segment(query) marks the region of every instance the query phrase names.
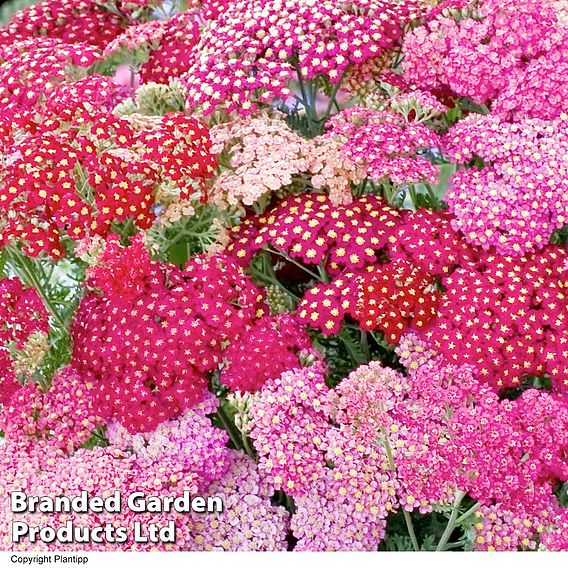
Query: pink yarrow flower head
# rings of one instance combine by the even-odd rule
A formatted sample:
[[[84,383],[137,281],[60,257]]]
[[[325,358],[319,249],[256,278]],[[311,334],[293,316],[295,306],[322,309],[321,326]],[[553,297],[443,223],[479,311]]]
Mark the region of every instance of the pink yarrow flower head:
[[[19,11],[12,17],[8,25],[0,29],[0,45],[8,45],[18,40],[45,37],[59,39],[67,43],[86,43],[103,47],[111,40],[122,31],[124,23],[118,14],[106,9],[98,0],[44,0],[36,4]]]
[[[422,156],[420,152],[440,148],[442,144],[437,134],[424,125],[408,122],[399,114],[392,112],[374,111],[361,107],[352,107],[334,116],[329,123],[330,133],[339,136],[345,142],[342,151],[352,162],[364,165],[367,178],[377,182],[390,180],[396,185],[424,182],[437,183],[438,169]]]
[[[212,201],[224,207],[239,206],[261,206],[272,198],[273,194],[294,191],[295,182],[309,176],[314,189],[328,191],[331,201],[335,204],[351,203],[351,183],[358,183],[364,180],[364,170],[342,153],[342,141],[337,136],[317,137],[308,141],[283,123],[283,116],[263,114],[243,117],[229,123],[215,126],[211,129],[212,150],[225,156],[229,166],[222,171],[209,191]]]
[[[481,105],[497,98],[502,90],[506,90],[511,77],[518,84],[517,73],[520,78],[526,73],[526,63],[537,59],[550,51],[552,60],[558,59],[558,47],[562,45],[564,36],[561,24],[551,2],[544,0],[527,0],[500,2],[493,0],[487,0],[480,2],[444,2],[430,13],[425,25],[418,27],[405,36],[403,48],[404,55],[403,68],[408,81],[420,87],[445,95],[450,94],[469,97]],[[527,91],[525,101],[528,109],[536,107]],[[559,106],[558,101],[553,99],[551,106],[555,115]],[[549,84],[555,85],[553,78]]]
[[[454,216],[453,227],[462,231],[467,240],[486,249],[493,247],[500,253],[518,255],[538,250],[546,245],[552,232],[568,223],[568,198],[564,189],[568,171],[565,158],[568,148],[568,139],[566,135],[566,117],[551,121],[528,119],[515,123],[508,123],[492,115],[485,116],[473,115],[455,125],[446,136],[446,151],[450,158],[459,163],[467,163],[476,157],[484,162],[480,170],[477,166],[461,169],[453,176],[445,198]]]
[[[43,390],[36,384],[27,385],[18,390],[6,403],[3,415],[4,426],[3,428],[6,438],[24,445],[38,445],[60,454],[69,455],[84,444],[90,437],[94,429],[104,424],[104,416],[100,413],[95,400],[94,383],[82,376],[73,367],[65,367],[55,374],[48,390]]]
[[[469,363],[477,368],[480,378],[498,389],[519,387],[525,377],[546,375],[550,377],[553,389],[560,393],[566,392],[568,385],[564,371],[568,351],[566,347],[566,312],[567,300],[565,291],[566,273],[564,268],[566,252],[550,245],[538,254],[521,257],[500,256],[488,254],[482,257],[473,265],[459,267],[443,281],[445,292],[440,303],[438,318],[420,333],[431,349],[455,363]]]
[[[352,4],[338,5],[332,2],[256,0],[234,2],[221,13],[214,23],[205,29],[197,46],[195,61],[183,79],[188,86],[188,103],[191,108],[200,107],[206,115],[220,108],[247,114],[260,104],[267,104],[276,98],[285,100],[290,94],[289,82],[300,75],[303,80],[325,75],[334,83],[338,82],[347,68],[377,57],[384,51],[396,45],[406,22],[421,10],[415,2],[402,4],[377,0],[360,0]]]
[[[209,393],[198,405],[186,410],[177,418],[163,422],[150,432],[132,433],[116,421],[112,421],[107,428],[107,436],[111,444],[123,450],[131,450],[135,456],[135,464],[141,468],[163,468],[170,465],[177,478],[169,480],[181,489],[185,480],[190,482],[199,491],[203,491],[214,481],[225,475],[229,467],[230,458],[227,446],[228,436],[224,430],[214,427],[209,416],[215,413],[218,407],[218,399]]]
[[[336,205],[326,195],[305,193],[282,200],[276,207],[260,216],[245,218],[242,223],[233,230],[233,239],[227,250],[240,263],[247,264],[255,253],[267,246],[282,250],[292,257],[309,265],[316,265],[325,260],[325,267],[329,274],[337,274],[345,269],[361,268],[377,261],[381,249],[385,248],[396,233],[402,219],[401,213],[390,207],[375,195],[361,197],[348,204]]]
[[[78,79],[85,75],[88,67],[98,60],[100,53],[97,49],[87,44],[71,44],[55,38],[40,37],[13,42],[7,45],[0,45],[0,107],[4,112],[28,110],[41,103],[44,97],[59,85]]]
[[[260,551],[283,551],[287,549],[287,541],[289,514],[283,507],[272,504],[271,499],[275,490],[258,469],[258,465],[249,457],[233,450],[229,450],[229,470],[225,476],[211,484],[207,494],[222,497],[225,507],[224,512],[204,515],[194,515],[189,528],[192,539],[191,550]]]

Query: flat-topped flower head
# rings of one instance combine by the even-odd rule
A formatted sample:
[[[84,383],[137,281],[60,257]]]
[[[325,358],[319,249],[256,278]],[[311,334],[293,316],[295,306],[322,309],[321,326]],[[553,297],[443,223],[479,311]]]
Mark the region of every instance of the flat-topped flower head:
[[[47,333],[49,329],[48,320],[48,313],[40,297],[35,289],[24,286],[19,278],[1,278],[0,283],[0,346],[5,346],[14,341],[17,348],[22,348],[33,333]]]
[[[461,169],[452,177],[445,198],[455,218],[452,222],[454,228],[461,230],[468,241],[487,249],[493,247],[502,254],[522,255],[541,249],[548,243],[552,232],[568,223],[568,197],[565,190],[565,181],[568,174],[568,166],[565,158],[568,151],[567,121],[566,117],[551,121],[528,119],[513,123],[506,122],[495,116],[472,115],[456,124],[446,136],[446,151],[450,158],[459,163],[468,163],[475,158],[483,161],[483,168],[472,167]]]
[[[269,201],[275,193],[279,195],[293,192],[299,182],[301,188],[308,177],[314,189],[327,191],[333,204],[343,204],[352,202],[351,186],[364,180],[364,170],[342,152],[342,140],[332,136],[315,138],[310,140],[304,138],[287,126],[282,115],[262,114],[240,118],[232,122],[215,126],[211,130],[214,151],[226,157],[226,166],[217,178],[209,193],[213,202],[225,207],[258,205]]]
[[[325,74],[333,84],[339,82],[347,68],[378,57],[385,51],[397,45],[404,25],[422,10],[415,2],[400,3],[381,0],[362,0],[349,4],[339,4],[329,1],[255,0],[251,2],[242,0],[230,4],[213,23],[204,29],[196,51],[195,62],[184,77],[188,90],[188,103],[191,108],[199,107],[207,114],[221,108],[245,114],[253,110],[259,104],[267,104],[276,98],[285,100],[290,94],[289,82],[299,76],[304,80]]]
[[[442,144],[437,134],[426,126],[409,121],[396,112],[375,111],[362,107],[352,107],[334,116],[329,122],[329,133],[339,137],[344,143],[341,151],[354,163],[363,165],[368,179],[378,182],[390,180],[396,185],[411,184],[423,182],[437,183],[438,168],[433,165],[424,157],[419,154],[423,151],[440,148]]]
[[[337,274],[343,269],[359,268],[376,262],[381,250],[387,246],[396,233],[402,218],[401,213],[385,204],[381,198],[371,195],[356,199],[350,204],[334,205],[327,195],[306,193],[283,200],[278,206],[263,215],[246,219],[233,230],[234,239],[227,249],[238,261],[246,264],[256,252],[269,245],[308,265],[315,265],[324,261],[329,274]]]
[[[255,391],[261,388],[264,383],[279,376],[283,371],[303,366],[300,359],[309,349],[313,351],[310,339],[305,329],[293,317],[286,315],[261,318],[239,341],[232,343],[223,353],[224,362],[220,377],[221,382],[234,391]]]
[[[38,37],[14,42],[7,45],[0,45],[0,108],[3,112],[28,110],[41,103],[45,97],[59,85],[78,79],[85,75],[88,69],[100,56],[100,52],[95,48],[86,44],[71,44],[55,38]]]
[[[85,443],[91,436],[93,430],[104,423],[105,416],[100,413],[95,400],[95,386],[93,382],[81,375],[72,367],[64,367],[54,377],[48,390],[44,391],[36,384],[23,387],[6,402],[3,415],[4,423],[4,432],[7,439],[17,441],[24,444],[36,444],[46,446],[60,454],[71,454]]]
[[[112,39],[121,32],[126,23],[126,19],[122,19],[119,14],[108,10],[98,0],[44,0],[14,14],[7,26],[3,27],[0,31],[0,45],[7,45],[18,40],[45,36],[60,39],[68,43],[86,43],[100,47],[104,47]]]
[[[206,373],[216,368],[221,361],[223,349],[228,342],[237,341],[248,330],[255,320],[267,314],[261,291],[228,259],[221,256],[193,258],[183,270],[151,262],[141,243],[125,249],[111,243],[100,260],[101,265],[90,269],[91,284],[103,292],[102,296],[94,292],[86,295],[81,303],[72,328],[74,343],[73,360],[79,372],[94,379],[97,388],[98,404],[130,431],[149,431],[168,418],[173,418],[202,399],[207,389],[208,381]],[[131,264],[133,252],[137,256],[136,268]]]
[[[356,301],[352,314],[363,330],[381,330],[389,343],[397,344],[403,334],[408,328],[422,329],[437,316],[437,308],[441,294],[432,276],[409,263],[402,260],[398,260],[383,266],[372,267],[357,278]]]
[[[211,484],[206,493],[215,496],[219,496],[223,501],[225,508],[223,512],[204,515],[194,515],[192,521],[188,526],[191,537],[191,550],[206,551],[287,551],[287,541],[289,514],[283,507],[272,503],[274,488],[265,478],[255,462],[248,456],[233,450],[229,450],[229,469],[225,476]]]
[[[135,456],[135,464],[141,468],[161,468],[175,464],[177,482],[172,479],[172,484],[182,489],[185,479],[196,485],[198,491],[204,491],[211,482],[218,480],[226,474],[231,462],[227,445],[228,435],[224,430],[214,427],[209,416],[215,413],[218,407],[218,399],[210,393],[197,405],[185,411],[178,417],[161,423],[152,431],[140,433],[132,433],[114,420],[109,424],[106,434],[111,444],[124,451],[132,451]]]
[[[479,104],[487,103],[499,97],[502,91],[508,91],[510,83],[520,85],[519,79],[527,73],[527,61],[532,68],[543,64],[535,62],[550,52],[551,61],[558,61],[559,55],[558,49],[565,43],[565,33],[551,2],[544,0],[518,0],[503,2],[495,0],[465,2],[444,2],[429,14],[425,25],[416,28],[405,36],[403,45],[404,59],[402,64],[407,80],[420,87],[445,95],[469,97]],[[530,98],[534,88],[530,83],[526,92],[517,94],[524,99],[527,109],[538,107]],[[543,81],[543,86],[559,86],[561,93],[563,88],[557,78]],[[554,97],[549,108],[554,115],[562,103]],[[511,99],[509,94],[504,96],[503,102]],[[534,72],[529,69],[528,74],[534,76]]]
[[[522,257],[487,255],[475,265],[459,267],[443,281],[445,292],[440,303],[438,318],[421,333],[431,349],[456,363],[470,363],[477,368],[481,379],[500,389],[520,386],[524,377],[546,375],[551,378],[553,388],[559,392],[566,392],[568,384],[564,371],[567,355],[566,272],[564,266],[566,254],[563,250],[550,246],[538,254]]]

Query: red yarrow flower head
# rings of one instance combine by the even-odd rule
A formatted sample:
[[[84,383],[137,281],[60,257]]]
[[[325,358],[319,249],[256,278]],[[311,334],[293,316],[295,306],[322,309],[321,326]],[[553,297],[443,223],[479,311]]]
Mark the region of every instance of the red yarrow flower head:
[[[122,249],[115,240],[108,245],[99,264],[89,271],[90,283],[103,293],[88,293],[82,301],[72,327],[74,343],[73,361],[79,372],[95,381],[100,407],[131,431],[149,431],[159,423],[176,416],[202,399],[207,389],[208,379],[206,374],[221,364],[224,347],[247,332],[255,320],[268,313],[262,294],[233,262],[222,256],[193,258],[183,270],[150,261],[148,254],[138,240],[130,248]],[[132,252],[138,256],[132,264]]]
[[[311,342],[305,328],[292,317],[287,315],[282,315],[274,317],[265,317],[257,321],[250,331],[243,335],[239,341],[233,342],[223,353],[224,362],[220,378],[222,382],[234,391],[257,391],[268,381],[277,378],[282,372],[302,366],[300,359],[310,351],[315,355]]]

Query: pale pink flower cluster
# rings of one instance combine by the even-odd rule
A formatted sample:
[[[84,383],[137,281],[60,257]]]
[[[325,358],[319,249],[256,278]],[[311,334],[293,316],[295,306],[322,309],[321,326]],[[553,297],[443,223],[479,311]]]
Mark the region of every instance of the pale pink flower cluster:
[[[436,356],[436,352],[429,346],[427,342],[422,339],[414,332],[410,332],[403,335],[395,349],[395,353],[398,355],[400,363],[406,368],[409,373],[413,372],[432,358]]]
[[[341,153],[341,143],[335,138],[319,138],[307,140],[289,128],[282,119],[262,114],[257,116],[238,119],[231,123],[216,126],[211,129],[212,151],[218,153],[226,152],[228,168],[223,170],[216,179],[210,192],[213,202],[220,205],[239,205],[250,206],[268,199],[276,192],[286,192],[286,188],[297,182],[302,189],[306,183],[319,190],[328,190],[333,203],[342,203],[351,200],[350,183],[359,183],[364,177],[362,169]]]
[[[322,369],[317,366],[307,369],[299,369],[283,373],[279,379],[267,384],[251,402],[252,430],[250,434],[259,455],[259,469],[276,488],[281,488],[294,498],[296,511],[291,520],[291,527],[295,537],[299,539],[296,550],[374,550],[383,537],[388,513],[395,508],[396,483],[388,470],[387,458],[383,447],[360,440],[352,434],[350,426],[338,428],[332,424],[329,409],[330,391],[323,381]]]
[[[329,195],[331,203],[338,205],[349,204],[352,200],[351,186],[361,183],[365,177],[365,171],[361,163],[353,160],[343,151],[343,142],[340,137],[327,136],[311,139],[311,146],[309,170],[311,174],[311,184],[315,190],[325,190]]]
[[[111,444],[121,449],[132,451],[136,455],[135,464],[141,468],[155,471],[154,487],[148,489],[158,489],[174,485],[181,486],[185,484],[199,491],[224,474],[228,467],[227,432],[213,426],[208,416],[216,412],[218,405],[218,399],[210,394],[204,400],[192,408],[185,411],[180,417],[161,423],[151,432],[133,434],[114,420],[107,428],[107,436]]]
[[[562,521],[562,512],[553,492],[556,482],[568,479],[568,463],[564,454],[568,445],[568,409],[563,400],[543,391],[527,390],[516,401],[500,400],[490,387],[482,385],[470,367],[449,365],[439,358],[424,363],[407,377],[375,361],[357,368],[334,389],[326,388],[319,368],[289,371],[265,386],[251,402],[252,429],[250,435],[259,456],[259,468],[276,488],[282,488],[295,499],[296,511],[290,522],[300,550],[330,550],[375,549],[384,534],[384,520],[396,508],[425,513],[467,495],[479,502],[479,510],[526,511],[524,517],[506,516],[502,533],[520,537],[491,542],[503,549],[530,548],[537,533],[550,533],[551,547]],[[475,528],[478,547],[489,541],[488,532],[498,530],[477,520]],[[517,534],[517,522],[525,523]]]
[[[262,115],[254,118],[250,117],[227,124],[216,126],[211,129],[212,151],[215,153],[228,152],[230,169],[222,171],[215,181],[211,194],[214,202],[220,204],[224,202],[232,206],[239,204],[250,206],[267,195],[293,183],[293,176],[308,171],[309,142],[286,126],[281,119]]]
[[[103,424],[104,420],[95,401],[94,384],[71,367],[65,367],[54,376],[51,387],[44,393],[37,384],[26,385],[14,393],[3,409],[1,425],[6,437],[21,444],[46,448],[61,454],[69,454],[86,442],[95,428]]]
[[[329,426],[326,438],[326,452],[324,457],[328,465],[321,475],[309,488],[309,493],[294,496],[296,511],[291,520],[291,526],[294,536],[299,539],[295,551],[316,551],[375,550],[385,534],[387,516],[396,506],[396,483],[390,473],[383,448],[368,444],[364,444],[351,435],[349,430],[338,430]]]
[[[391,414],[397,403],[405,394],[408,390],[407,382],[400,373],[390,368],[385,368],[379,361],[371,361],[368,365],[362,366],[354,371],[335,388],[335,396],[330,407],[330,413],[338,423],[348,425],[356,432],[356,436],[371,443],[376,442],[393,423]]]
[[[0,544],[3,550],[61,550],[61,543],[31,543],[26,537],[19,545],[10,541],[10,525],[13,520],[23,521],[32,526],[60,527],[71,521],[86,537],[64,545],[65,550],[286,550],[289,515],[284,508],[271,504],[274,489],[261,475],[253,459],[226,447],[226,432],[213,427],[206,415],[214,411],[217,405],[212,394],[210,399],[178,419],[163,424],[150,434],[132,435],[114,423],[109,428],[109,437],[121,446],[129,446],[123,450],[115,445],[78,450],[71,456],[56,454],[54,448],[37,444],[26,446],[10,439],[0,446]],[[15,514],[11,512],[9,493],[20,489],[28,494],[53,497],[64,494],[71,497],[80,495],[82,491],[105,498],[120,492],[124,501],[121,513],[33,513]],[[193,495],[218,496],[224,501],[224,512],[205,515],[191,512],[136,513],[127,507],[125,500],[135,491],[150,495],[179,497],[185,489]],[[134,523],[166,525],[171,520],[176,524],[176,543],[137,543],[132,539]],[[121,526],[128,530],[128,541],[113,542],[104,536],[101,543],[90,539],[87,531],[108,524],[115,528]]]
[[[38,445],[34,445],[24,451],[16,442],[9,441],[0,447],[0,463],[3,474],[0,479],[0,530],[2,549],[7,550],[34,551],[43,550],[55,550],[61,547],[56,543],[48,544],[40,541],[33,543],[26,539],[19,543],[13,543],[10,537],[12,521],[24,521],[30,526],[57,527],[62,526],[71,521],[82,527],[93,527],[110,523],[116,526],[127,526],[129,522],[128,513],[115,515],[108,513],[83,515],[79,514],[23,513],[12,513],[10,506],[10,492],[18,490],[30,495],[53,497],[64,494],[71,496],[79,496],[84,489],[90,494],[105,497],[113,496],[115,489],[127,495],[130,491],[130,480],[133,473],[132,466],[132,458],[115,448],[106,448],[96,447],[92,450],[79,450],[71,457],[54,455]],[[65,550],[98,550],[123,549],[124,545],[104,543],[75,542],[66,544]]]
[[[257,466],[251,458],[239,452],[228,450],[230,466],[226,475],[209,487],[208,494],[221,497],[225,508],[224,512],[201,515],[194,514],[189,528],[193,542],[192,550],[258,551],[281,551],[287,549],[288,513],[283,507],[271,504],[271,500],[274,490],[259,473]]]

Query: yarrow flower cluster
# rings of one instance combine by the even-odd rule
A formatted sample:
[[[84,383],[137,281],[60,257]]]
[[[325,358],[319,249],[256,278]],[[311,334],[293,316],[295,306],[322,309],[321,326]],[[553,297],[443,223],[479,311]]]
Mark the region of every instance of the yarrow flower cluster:
[[[459,163],[467,163],[474,159],[481,159],[485,165],[480,169],[473,167],[459,170],[452,178],[446,199],[455,218],[452,225],[463,232],[468,241],[486,248],[494,247],[498,252],[518,255],[540,249],[547,244],[552,232],[568,222],[568,202],[565,190],[568,168],[566,161],[568,142],[566,134],[567,117],[553,121],[529,119],[513,123],[505,122],[495,116],[480,116],[472,115],[455,125],[446,136],[446,151],[451,159]]]
[[[56,374],[49,389],[44,392],[36,385],[28,385],[18,390],[5,404],[3,419],[6,425],[4,432],[5,436],[13,440],[17,440],[24,444],[37,443],[41,440],[47,445],[60,453],[70,454],[84,444],[90,437],[94,429],[104,423],[103,416],[99,415],[95,402],[94,384],[78,374],[72,367],[66,367]]]
[[[216,551],[281,551],[287,549],[288,513],[282,506],[272,504],[271,499],[274,492],[273,488],[261,475],[256,465],[248,456],[229,450],[229,470],[227,475],[212,484],[209,489],[210,494],[222,497],[227,512],[196,517],[190,529],[193,538],[192,550]]]
[[[38,340],[45,339],[49,330],[49,316],[41,299],[33,288],[26,288],[18,278],[1,278],[0,283],[0,344],[0,405],[8,403],[14,393],[20,389],[20,384],[17,379],[18,374],[15,365],[15,358]]]
[[[27,39],[6,45],[0,45],[0,107],[3,112],[25,111],[40,103],[57,85],[80,78],[97,59],[100,54],[95,48],[84,44],[68,44],[59,39],[49,37],[47,38]]]
[[[562,513],[554,496],[552,479],[566,479],[566,463],[562,457],[566,441],[562,432],[567,418],[565,404],[547,393],[528,391],[517,401],[501,401],[478,382],[469,367],[455,367],[440,361],[432,361],[420,367],[408,378],[375,362],[357,369],[333,391],[324,386],[316,371],[297,371],[285,373],[252,401],[252,415],[255,420],[251,435],[260,454],[260,467],[266,470],[272,480],[294,495],[299,511],[292,519],[293,531],[298,527],[299,546],[308,548],[319,527],[327,537],[323,542],[315,540],[316,549],[365,548],[380,539],[381,524],[373,531],[373,522],[367,519],[366,532],[357,535],[364,540],[351,541],[360,524],[346,527],[340,505],[346,495],[361,500],[382,494],[390,497],[387,502],[355,506],[362,517],[374,513],[376,522],[394,508],[431,510],[432,506],[471,495],[486,507],[514,511],[507,521],[512,535],[518,522],[527,538],[496,540],[500,548],[532,547],[532,535],[555,530]],[[303,498],[314,484],[326,494],[325,506],[317,511]],[[514,521],[512,517],[523,508],[541,512],[534,514],[541,526],[527,522],[526,514]],[[538,440],[538,425],[553,417],[546,429],[549,434]],[[476,545],[482,548],[485,542],[481,534],[485,525],[478,521]],[[342,472],[342,463],[349,463],[349,471]],[[546,462],[541,461],[542,451],[548,452]],[[358,475],[368,476],[359,486]],[[561,436],[555,441],[552,432]],[[335,505],[328,502],[331,494]]]
[[[120,16],[104,8],[102,4],[96,0],[44,0],[39,3],[16,13],[7,26],[0,30],[0,44],[6,45],[18,40],[46,36],[74,44],[86,43],[102,47],[122,31],[123,27]]]
[[[400,115],[384,111],[373,111],[366,108],[352,107],[338,114],[330,120],[331,133],[345,140],[342,151],[353,163],[364,164],[366,176],[369,180],[380,181],[389,178],[395,185],[410,184],[426,181],[436,184],[438,171],[429,161],[420,155],[421,151],[440,148],[441,141],[437,134],[425,126],[404,120]]]
[[[216,126],[211,129],[212,151],[217,153],[226,152],[228,159],[228,169],[221,171],[209,193],[214,203],[233,206],[241,202],[246,207],[270,198],[274,192],[285,192],[287,188],[308,178],[315,189],[327,189],[333,203],[340,203],[351,200],[350,184],[362,182],[364,176],[361,168],[348,158],[342,156],[342,143],[332,137],[307,140],[282,124],[282,120],[263,115],[238,120],[233,123]]]
[[[285,370],[301,366],[300,356],[306,355],[312,346],[308,335],[301,325],[292,317],[284,315],[273,317],[266,317],[259,320],[253,328],[238,341],[232,343],[224,352],[224,363],[220,378],[222,382],[233,390],[244,391],[255,391],[268,381],[276,378]]]
[[[423,336],[435,351],[458,363],[470,363],[476,366],[484,379],[498,388],[520,386],[523,377],[547,374],[551,378],[553,387],[560,392],[565,392],[568,385],[564,371],[567,354],[566,308],[567,304],[566,289],[565,252],[548,246],[540,255],[517,258],[487,255],[475,267],[459,267],[444,282],[445,293],[439,307],[439,316],[433,325],[424,331]]]
[[[190,67],[194,59],[193,49],[199,40],[199,27],[197,22],[190,13],[182,13],[173,17],[162,25],[163,34],[160,35],[158,46],[151,50],[147,61],[143,63],[140,69],[141,78],[146,82],[154,81],[160,83],[165,83],[172,77],[178,77],[184,74]]]
[[[257,0],[250,2],[239,1],[232,3],[219,15],[214,24],[205,29],[196,48],[195,62],[184,77],[188,90],[188,103],[191,108],[201,107],[206,114],[221,107],[247,114],[260,103],[270,103],[273,98],[285,99],[290,95],[289,80],[298,77],[302,80],[325,74],[334,84],[338,82],[347,68],[380,56],[383,51],[395,46],[399,40],[405,23],[421,11],[417,2],[398,3],[380,0],[359,0],[353,4],[337,5],[332,2]]]
[[[444,1],[428,15],[426,25],[418,27],[405,36],[403,68],[407,79],[421,87],[441,94],[466,96],[481,104],[494,100],[500,113],[543,118],[555,118],[565,109],[566,99],[561,94],[566,87],[561,75],[565,66],[565,51],[561,47],[565,42],[566,33],[551,2],[544,0],[522,0],[499,2],[492,0],[466,2]],[[544,79],[550,69],[551,75]]]
[[[171,487],[190,488],[193,493],[199,493],[209,486],[211,482],[218,480],[228,471],[230,458],[227,446],[228,437],[225,431],[214,427],[208,415],[214,414],[218,406],[218,400],[212,395],[207,395],[204,400],[175,419],[160,423],[156,429],[146,433],[131,433],[118,422],[112,422],[108,427],[107,434],[110,443],[124,451],[131,450],[135,456],[134,464],[148,471],[153,471],[155,476],[150,485],[145,490],[152,491]]]
[[[102,258],[103,267],[93,267],[91,284],[103,293],[91,292],[81,302],[73,327],[74,350],[73,359],[78,371],[95,380],[99,405],[131,431],[148,431],[201,400],[207,388],[206,372],[212,370],[221,360],[224,343],[237,340],[250,326],[254,320],[267,312],[261,291],[253,285],[229,259],[221,257],[196,258],[182,271],[172,266],[169,270],[150,259],[140,240],[129,248],[122,248],[111,241],[105,255],[112,264]],[[133,271],[130,265],[133,253],[137,258],[137,268]]]
[[[396,344],[404,332],[410,328],[421,329],[436,317],[439,295],[434,279],[422,270],[405,261],[397,260],[392,263],[369,267],[359,272],[345,272],[336,278],[329,284],[317,284],[308,290],[298,305],[298,319],[306,324],[319,329],[327,335],[338,333],[344,319],[348,316],[359,323],[362,330],[372,331],[378,330],[383,333],[388,342]]]
[[[352,0],[43,0],[16,13],[0,31],[0,548],[13,551],[158,550],[195,551],[568,550],[568,360],[567,21],[566,3],[555,0]],[[50,498],[122,494],[122,512],[13,513],[9,499],[13,490]],[[223,507],[215,512],[134,512],[125,502],[134,491],[169,500],[185,495],[221,498]],[[12,543],[12,522],[73,531],[73,543],[28,536]],[[136,542],[134,529],[152,523],[176,528],[176,542]],[[3,4],[2,17],[18,3]]]
[[[0,178],[0,222],[4,226],[0,243],[24,242],[27,255],[37,256],[44,251],[55,257],[62,256],[61,238],[66,237],[75,240],[94,235],[106,236],[116,224],[130,220],[140,229],[149,229],[153,219],[152,204],[161,198],[160,188],[174,182],[182,186],[173,193],[177,198],[194,191],[193,182],[199,183],[211,175],[216,164],[215,157],[209,152],[210,144],[206,128],[195,119],[174,113],[140,124],[105,113],[72,106],[61,109],[60,117],[43,124],[39,118],[26,124],[28,134],[18,143],[13,143],[7,150],[9,161]]]
[[[395,234],[402,214],[383,203],[381,199],[374,196],[368,196],[355,200],[351,204],[334,206],[326,195],[303,194],[282,200],[277,207],[260,216],[245,218],[234,230],[234,238],[228,249],[240,263],[246,264],[255,253],[265,247],[273,247],[309,265],[316,265],[323,262],[328,272],[334,274],[346,268],[359,268],[377,261],[380,250],[387,246],[391,237]]]
[[[17,348],[21,349],[32,335],[36,333],[48,333],[48,314],[41,299],[33,288],[25,287],[19,278],[1,278],[0,283],[0,337],[0,345],[5,346],[13,342]]]
[[[437,314],[437,305],[439,296],[436,292],[436,284],[428,274],[404,261],[396,261],[383,267],[376,267],[359,277],[357,284],[357,301],[354,312],[354,317],[360,324],[362,329],[366,330],[381,329],[390,342],[397,343],[402,334],[402,330],[411,325],[423,329]]]
[[[34,257],[44,251],[56,257],[62,254],[60,239],[65,234],[74,240],[82,238],[90,233],[106,235],[114,222],[132,218],[142,227],[148,227],[151,219],[150,209],[157,173],[149,163],[137,163],[111,151],[97,154],[95,143],[82,136],[69,140],[66,135],[51,133],[28,138],[13,151],[17,152],[14,162],[4,170],[0,184],[0,207],[5,224],[2,237],[3,245],[16,240],[26,242],[25,252]],[[111,123],[103,117],[93,127],[94,132],[102,133],[112,124],[125,138],[129,131],[126,124]]]

